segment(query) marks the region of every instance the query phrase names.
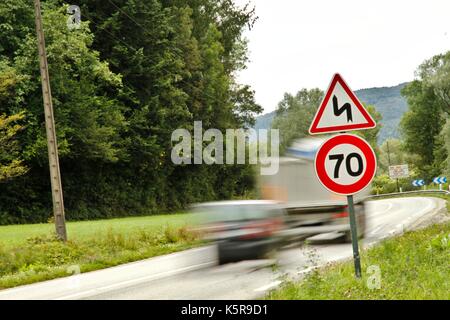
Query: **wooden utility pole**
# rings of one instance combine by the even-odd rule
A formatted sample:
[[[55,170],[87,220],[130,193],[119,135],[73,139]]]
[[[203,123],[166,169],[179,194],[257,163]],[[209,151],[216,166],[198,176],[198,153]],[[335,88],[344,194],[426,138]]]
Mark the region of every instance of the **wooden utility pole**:
[[[388,166],[391,166],[391,161],[390,154],[389,143],[387,139],[386,142],[387,146],[388,158]],[[396,182],[397,192],[400,192],[399,184],[398,179],[399,178],[396,178]]]
[[[389,141],[387,140],[386,140],[387,149],[388,157],[388,166],[392,165],[391,164],[390,153],[389,145]]]
[[[53,209],[55,220],[56,233],[59,239],[65,241],[67,240],[67,234],[66,230],[64,208],[61,178],[59,164],[55,125],[48,68],[45,45],[45,41],[41,13],[40,0],[34,0],[35,21],[38,43],[38,48],[40,64],[40,68],[43,96],[46,131],[47,138],[49,163],[51,183],[52,193]]]

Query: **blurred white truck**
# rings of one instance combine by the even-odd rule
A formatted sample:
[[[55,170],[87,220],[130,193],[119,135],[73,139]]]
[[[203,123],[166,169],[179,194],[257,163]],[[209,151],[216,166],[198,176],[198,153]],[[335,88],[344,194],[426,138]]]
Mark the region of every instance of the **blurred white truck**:
[[[295,239],[308,237],[312,240],[334,240],[341,239],[347,242],[351,241],[351,237],[347,206],[347,200],[345,196],[340,196],[332,193],[322,186],[315,174],[314,163],[315,154],[325,138],[308,137],[296,141],[287,149],[285,157],[279,157],[279,171],[274,175],[262,175],[259,179],[259,187],[261,199],[280,201],[287,213],[285,224],[287,228],[282,231],[284,237]],[[370,185],[354,196],[355,210],[359,237],[364,236],[366,218],[365,213],[364,198],[370,194]]]

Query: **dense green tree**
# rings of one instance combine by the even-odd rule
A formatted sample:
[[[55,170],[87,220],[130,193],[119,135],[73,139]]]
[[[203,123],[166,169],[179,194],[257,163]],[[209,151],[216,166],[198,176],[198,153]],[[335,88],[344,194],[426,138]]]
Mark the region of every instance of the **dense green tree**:
[[[23,125],[17,123],[25,118],[24,117],[23,113],[19,113],[10,116],[0,115],[0,183],[4,183],[11,179],[26,173],[27,167],[23,164],[23,160],[21,158],[17,142],[15,139],[16,134],[21,130],[23,130]]]
[[[440,103],[443,111],[448,116],[450,109],[450,51],[445,53],[436,55],[429,59],[424,61],[419,67],[416,73],[419,79],[426,85],[431,88],[436,96],[436,98]]]
[[[419,67],[418,74],[424,84],[431,87],[436,97],[437,110],[434,118],[440,122],[436,125],[436,129],[440,130],[438,135],[436,135],[432,145],[434,145],[433,156],[432,171],[434,175],[441,175],[445,173],[450,174],[448,158],[450,154],[450,147],[448,143],[450,136],[448,128],[448,124],[450,120],[450,51],[443,54],[437,55],[427,60]]]
[[[420,159],[417,165],[421,173],[428,178],[440,173],[436,170],[434,152],[436,145],[436,140],[443,127],[444,122],[442,114],[442,105],[440,100],[435,93],[434,88],[423,81],[415,80],[409,84],[402,90],[402,94],[407,98],[409,109],[404,115],[400,123],[406,151],[419,155]]]
[[[12,60],[15,56],[16,49],[20,46],[27,35],[34,31],[34,18],[33,5],[27,0],[2,0],[0,7],[0,34],[1,38],[0,45],[0,57]]]
[[[440,154],[436,157],[441,160],[442,166],[440,169],[443,169],[440,171],[448,177],[450,177],[450,119],[448,118],[441,132],[441,135],[442,147],[436,151]]]
[[[205,129],[212,127],[222,130],[249,126],[254,123],[254,116],[262,110],[255,102],[251,87],[236,83],[235,73],[245,67],[247,56],[243,30],[255,23],[254,10],[248,7],[240,9],[230,0],[165,1],[161,0],[80,0],[82,24],[80,29],[69,29],[66,24],[68,16],[65,1],[47,0],[42,3],[48,57],[67,218],[78,219],[159,212],[182,208],[192,202],[233,197],[248,193],[253,183],[253,169],[247,165],[191,165],[174,165],[171,161],[171,134],[177,127],[192,130],[193,120],[201,120]],[[0,113],[11,114],[24,113],[25,129],[17,133],[17,145],[29,170],[26,174],[0,186],[0,223],[45,221],[51,214],[51,205],[45,133],[33,9],[27,0],[4,0],[0,5]]]
[[[272,129],[278,129],[280,133],[280,151],[282,152],[296,139],[306,136],[314,115],[323,97],[323,92],[319,89],[302,89],[294,96],[286,92],[283,98],[278,105],[276,112],[276,116],[272,124]]]
[[[358,131],[355,131],[355,133],[365,139],[371,146],[374,150],[377,156],[379,156],[380,150],[379,151],[378,141],[379,133],[381,129],[382,123],[381,125],[382,115],[376,109],[376,107],[372,105],[368,105],[364,104],[364,106],[376,123],[377,124],[375,128]]]
[[[436,55],[422,63],[418,68],[416,72],[417,79],[408,85],[403,89],[402,93],[407,99],[409,106],[409,110],[404,116],[401,122],[402,133],[405,140],[405,147],[410,152],[416,153],[420,158],[418,164],[421,175],[430,178],[448,171],[448,157],[450,153],[450,148],[447,142],[450,137],[447,124],[449,120],[450,104],[450,51],[443,54]]]
[[[67,23],[66,6],[56,6],[51,2],[46,2],[43,7],[49,70],[51,81],[58,142],[63,176],[63,186],[67,187],[68,218],[75,201],[82,192],[75,193],[70,192],[73,187],[79,188],[78,179],[100,169],[104,165],[126,157],[125,140],[122,135],[127,129],[128,124],[124,116],[124,106],[112,96],[120,94],[122,85],[121,76],[111,72],[106,62],[100,60],[98,53],[90,48],[93,39],[86,22],[77,30],[68,30]],[[27,175],[5,187],[3,197],[13,197],[22,191],[37,196],[26,203],[23,199],[24,195],[15,203],[10,200],[2,203],[3,211],[16,207],[20,210],[28,206],[38,206],[47,216],[50,199],[46,136],[43,116],[42,95],[35,33],[33,16],[29,16],[29,31],[17,45],[13,54],[1,57],[1,70],[14,70],[17,79],[10,87],[12,99],[0,106],[1,112],[10,113],[22,111],[26,117],[26,129],[18,136],[24,161],[30,170]],[[33,219],[42,219],[43,212],[26,212]],[[33,188],[39,184],[39,191]],[[11,4],[3,3],[2,8]],[[9,14],[14,19],[14,11]]]
[[[254,116],[262,110],[254,101],[254,94],[249,88],[235,83],[233,73],[242,68],[246,60],[245,45],[241,37],[243,29],[253,18],[252,11],[239,10],[229,1],[114,1],[112,6],[102,6],[90,1],[81,1],[82,11],[88,11],[87,18],[92,22],[95,38],[94,47],[100,51],[103,58],[111,62],[111,67],[121,72],[131,100],[139,102],[133,107],[130,120],[130,134],[133,138],[132,161],[130,165],[130,179],[138,174],[142,178],[142,189],[154,191],[160,203],[179,204],[218,197],[231,197],[233,190],[216,186],[221,180],[224,184],[222,171],[227,168],[197,166],[173,166],[170,160],[170,133],[179,127],[191,130],[194,120],[202,120],[204,128],[215,128],[222,130],[244,126],[253,122]],[[232,170],[233,174],[224,175],[230,179],[230,185],[235,185],[240,178],[239,170]],[[161,85],[155,85],[160,80]],[[154,187],[156,181],[159,187]],[[173,193],[174,189],[181,191]],[[162,99],[170,96],[169,100]]]
[[[410,171],[417,171],[416,165],[419,159],[417,155],[409,152],[405,150],[404,144],[401,140],[397,139],[388,139],[379,147],[380,151],[378,161],[379,174],[388,174],[388,169],[389,165],[395,165],[408,164]]]

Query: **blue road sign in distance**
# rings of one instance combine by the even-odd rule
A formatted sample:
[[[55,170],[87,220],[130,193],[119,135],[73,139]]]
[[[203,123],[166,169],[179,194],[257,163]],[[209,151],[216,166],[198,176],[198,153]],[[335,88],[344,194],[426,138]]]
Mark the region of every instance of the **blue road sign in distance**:
[[[447,178],[445,177],[435,177],[433,180],[434,183],[437,184],[442,184],[447,182]]]
[[[418,186],[424,186],[425,184],[424,180],[413,180],[412,185],[417,187]]]

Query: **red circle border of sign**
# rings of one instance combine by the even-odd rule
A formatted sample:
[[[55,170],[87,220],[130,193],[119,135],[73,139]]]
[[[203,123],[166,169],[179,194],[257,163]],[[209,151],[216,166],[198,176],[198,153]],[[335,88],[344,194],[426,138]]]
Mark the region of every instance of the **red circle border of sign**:
[[[319,149],[315,158],[315,162],[314,164],[317,177],[324,187],[330,191],[342,195],[352,195],[364,189],[372,180],[375,174],[377,165],[375,153],[369,144],[363,139],[355,135],[347,134],[342,134],[331,138],[323,143]],[[361,150],[365,156],[366,160],[366,170],[362,177],[355,183],[348,185],[338,184],[328,177],[325,167],[325,158],[330,150],[340,144],[352,144]]]

